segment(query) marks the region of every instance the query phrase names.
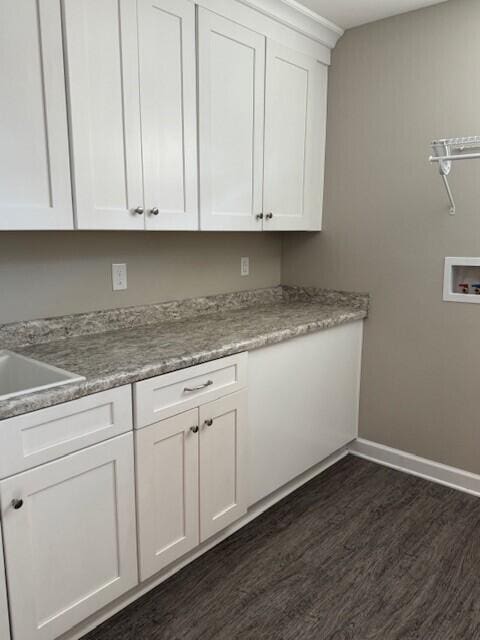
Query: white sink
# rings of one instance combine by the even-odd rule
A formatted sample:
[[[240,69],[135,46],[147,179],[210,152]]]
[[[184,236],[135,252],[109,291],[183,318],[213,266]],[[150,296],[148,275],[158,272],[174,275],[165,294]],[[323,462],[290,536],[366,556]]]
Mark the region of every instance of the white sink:
[[[17,396],[74,382],[79,382],[86,378],[24,356],[5,350],[0,350],[0,401]]]

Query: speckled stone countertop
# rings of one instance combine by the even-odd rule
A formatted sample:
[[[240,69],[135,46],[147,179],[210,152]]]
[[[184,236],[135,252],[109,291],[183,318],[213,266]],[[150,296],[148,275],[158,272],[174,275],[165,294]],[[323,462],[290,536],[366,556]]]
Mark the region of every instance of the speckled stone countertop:
[[[0,420],[75,399],[90,394],[244,351],[248,351],[295,337],[365,318],[368,312],[369,295],[293,287],[275,287],[268,289],[207,297],[148,306],[88,313],[43,320],[30,321],[0,326],[0,348],[7,348],[85,377],[84,381],[0,401]]]

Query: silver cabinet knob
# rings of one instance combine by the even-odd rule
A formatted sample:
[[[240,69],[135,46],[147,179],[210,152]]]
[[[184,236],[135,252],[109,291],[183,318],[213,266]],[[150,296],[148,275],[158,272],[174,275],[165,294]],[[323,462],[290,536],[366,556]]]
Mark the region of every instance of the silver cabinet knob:
[[[213,419],[208,419],[206,420],[205,420],[204,424],[207,426],[212,426],[213,422]]]
[[[23,505],[23,499],[20,499],[16,498],[11,501],[11,506],[16,510],[20,509]]]
[[[194,426],[190,427],[190,431],[193,433],[197,433],[199,430],[198,424]]]
[[[159,214],[159,209],[156,207],[155,207],[150,210],[150,214],[156,216]]]
[[[273,214],[274,213],[270,212],[268,213],[267,213],[265,217],[266,217],[267,220],[271,220],[273,218]]]
[[[256,215],[256,219],[259,220],[263,220],[264,216],[264,214],[262,213],[260,213]]]
[[[139,215],[142,215],[144,213],[144,209],[142,207],[138,206],[139,207],[135,208],[134,212]]]

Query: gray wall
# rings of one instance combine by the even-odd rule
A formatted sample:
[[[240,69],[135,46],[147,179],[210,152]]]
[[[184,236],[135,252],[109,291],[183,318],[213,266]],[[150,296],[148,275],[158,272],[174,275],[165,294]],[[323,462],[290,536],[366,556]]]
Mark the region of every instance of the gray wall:
[[[317,285],[372,292],[371,316],[366,325],[361,396],[360,436],[471,471],[480,472],[480,305],[441,302],[444,256],[480,256],[480,161],[461,162],[454,167],[451,181],[459,212],[451,218],[441,179],[427,161],[430,141],[436,137],[480,134],[480,2],[476,0],[450,0],[450,2],[348,31],[336,47],[330,76],[324,226],[322,234],[293,234],[284,238],[283,281],[288,284]]]
[[[64,232],[0,232],[0,323],[93,310],[148,303],[239,290],[273,286],[280,284],[281,252],[281,240],[279,234],[233,233],[220,233]],[[119,292],[112,292],[111,263],[126,262],[128,271],[128,290]],[[240,260],[242,256],[250,256],[250,277],[240,277]]]

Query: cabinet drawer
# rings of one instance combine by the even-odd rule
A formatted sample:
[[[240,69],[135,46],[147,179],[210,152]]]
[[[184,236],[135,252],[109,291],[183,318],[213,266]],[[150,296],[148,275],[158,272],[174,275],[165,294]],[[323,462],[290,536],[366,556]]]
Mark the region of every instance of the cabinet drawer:
[[[132,429],[131,385],[127,385],[95,394],[76,400],[1,421],[0,426],[0,478],[4,478],[58,458],[96,443],[103,441]]]
[[[245,352],[146,380],[135,384],[134,389],[135,428],[140,428],[234,392],[246,386],[247,380],[247,353]]]

